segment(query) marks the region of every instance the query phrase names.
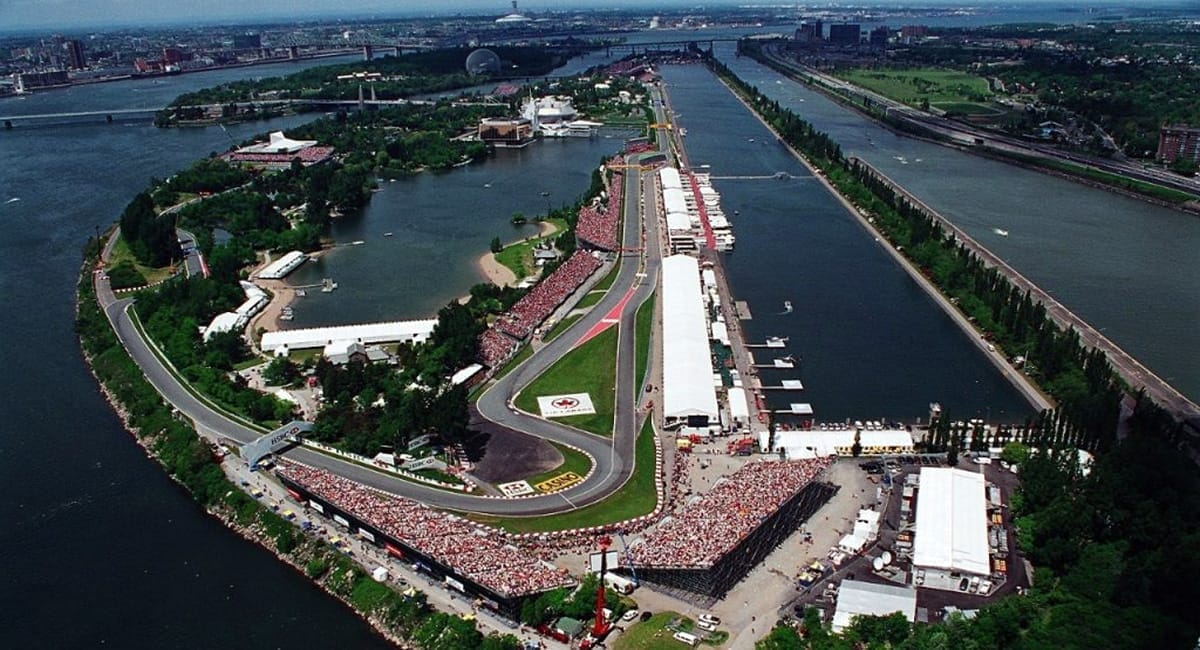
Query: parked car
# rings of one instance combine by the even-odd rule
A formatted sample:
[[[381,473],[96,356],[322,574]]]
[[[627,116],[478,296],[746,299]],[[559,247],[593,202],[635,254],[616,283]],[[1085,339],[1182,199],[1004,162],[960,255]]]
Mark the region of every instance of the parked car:
[[[721,621],[719,617],[714,616],[710,614],[705,613],[701,614],[697,617],[699,622],[710,624],[714,626],[720,625]]]
[[[626,613],[622,615],[621,620],[627,622],[635,620],[639,614],[638,610],[628,610]]]

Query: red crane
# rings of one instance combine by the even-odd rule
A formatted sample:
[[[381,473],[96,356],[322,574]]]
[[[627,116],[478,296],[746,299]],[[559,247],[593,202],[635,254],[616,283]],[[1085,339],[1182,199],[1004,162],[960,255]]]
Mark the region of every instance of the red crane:
[[[598,540],[601,556],[600,578],[597,593],[592,634],[596,640],[602,640],[611,627],[604,614],[606,604],[605,595],[605,583],[604,579],[607,572],[607,552],[612,542],[611,537],[605,536]]]

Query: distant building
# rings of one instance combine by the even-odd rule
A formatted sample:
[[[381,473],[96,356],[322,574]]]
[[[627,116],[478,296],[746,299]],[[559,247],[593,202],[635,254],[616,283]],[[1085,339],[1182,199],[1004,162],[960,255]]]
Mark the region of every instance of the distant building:
[[[63,46],[67,53],[67,61],[69,69],[82,70],[86,68],[86,61],[82,43],[78,40],[73,39],[64,42]]]
[[[901,41],[906,44],[918,39],[924,38],[928,36],[928,27],[924,25],[907,25],[900,28],[900,35]]]
[[[190,59],[190,55],[183,51],[182,49],[174,47],[165,47],[162,51],[162,61],[167,65],[175,65]]]
[[[1157,158],[1164,163],[1171,164],[1180,159],[1200,162],[1200,128],[1186,125],[1169,125],[1161,128],[1157,153]]]
[[[859,45],[861,41],[861,26],[857,24],[830,25],[828,42],[832,45],[839,46],[852,46]]]
[[[880,26],[871,30],[869,34],[869,43],[871,48],[881,50],[886,49],[890,34],[888,27],[884,26]]]
[[[262,41],[261,34],[254,33],[248,34],[234,34],[232,41],[233,49],[241,50],[246,49],[259,49],[262,45]]]
[[[499,146],[522,146],[532,141],[533,131],[531,120],[524,118],[515,119],[497,118],[485,118],[480,123],[478,129],[478,135],[481,141]]]
[[[817,43],[823,40],[822,25],[821,21],[818,20],[813,22],[804,21],[795,32],[795,41],[804,44],[810,44]]]
[[[62,70],[44,72],[35,72],[15,73],[13,76],[13,82],[16,93],[23,93],[35,88],[42,88],[69,84],[70,82],[66,71]]]
[[[229,152],[223,156],[228,162],[262,165],[272,168],[281,168],[290,166],[293,160],[298,159],[303,165],[307,166],[327,161],[332,155],[335,148],[327,146],[318,146],[317,141],[295,140],[286,137],[282,131],[270,132],[268,142],[261,142]]]

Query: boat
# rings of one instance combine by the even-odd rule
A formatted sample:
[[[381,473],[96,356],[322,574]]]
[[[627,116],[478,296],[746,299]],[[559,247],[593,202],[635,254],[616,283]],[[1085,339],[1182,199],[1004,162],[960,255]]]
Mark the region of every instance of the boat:
[[[1008,237],[1010,233],[1006,230],[998,228],[993,228],[993,232],[998,235],[1004,237]]]
[[[793,312],[793,306],[791,300],[786,300],[783,302],[784,310],[781,314],[789,314]]]
[[[324,293],[330,293],[335,290],[338,286],[338,284],[330,278],[324,278],[322,282],[322,287],[321,291]]]
[[[783,337],[773,336],[768,338],[766,342],[766,346],[770,348],[781,348],[785,346],[789,339],[788,337]]]
[[[545,197],[550,196],[551,193],[548,191],[542,191],[541,194],[541,196]]]
[[[382,235],[385,237],[392,237],[394,233],[389,231],[390,232],[386,232]]]
[[[305,289],[299,289],[295,290],[294,295],[298,297],[305,297],[307,294]]]

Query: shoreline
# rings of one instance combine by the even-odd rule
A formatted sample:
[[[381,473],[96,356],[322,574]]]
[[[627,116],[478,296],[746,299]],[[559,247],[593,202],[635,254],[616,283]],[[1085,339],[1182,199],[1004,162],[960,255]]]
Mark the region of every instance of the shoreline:
[[[485,281],[500,287],[514,286],[520,280],[512,270],[497,261],[494,253],[489,251],[484,253],[476,260],[475,264],[480,277]],[[559,228],[553,223],[547,220],[538,222],[538,233],[533,236],[513,241],[505,245],[506,248],[517,244],[535,239],[539,240],[547,238],[559,232]]]
[[[769,130],[827,191],[831,193],[865,231],[875,237],[897,265],[904,269],[913,281],[925,291],[951,320],[971,339],[973,343],[1034,409],[1043,410],[1053,408],[1054,403],[1037,385],[1011,365],[999,349],[989,349],[988,341],[929,279],[924,277],[914,265],[902,253],[895,249],[881,232],[875,228],[874,224],[829,182],[822,171],[817,168],[800,152],[784,140],[742,96],[724,79],[714,73],[720,83],[763,125]]]
[[[356,609],[349,598],[333,591],[328,584],[329,573],[314,579],[306,573],[305,560],[315,554],[321,541],[302,534],[298,535],[298,543],[291,553],[284,553],[277,548],[261,526],[243,524],[237,521],[236,514],[228,509],[204,506],[197,500],[196,496],[170,469],[151,445],[159,438],[154,435],[141,436],[141,431],[133,425],[131,412],[99,375],[94,364],[94,355],[88,351],[82,338],[77,336],[76,340],[88,372],[93,378],[105,401],[120,421],[122,426],[146,457],[154,461],[177,487],[184,490],[191,502],[207,515],[219,521],[226,529],[269,553],[326,594],[335,599],[368,625],[377,635],[398,648],[408,648],[407,641],[387,627],[383,620]],[[75,312],[78,319],[84,295],[76,288],[75,297]],[[229,482],[236,485],[224,462],[214,461]],[[200,434],[194,424],[191,428],[193,435],[205,443],[212,443],[209,439]],[[86,260],[80,271],[81,275],[90,273],[90,266]],[[123,345],[119,345],[122,355],[129,357]]]

